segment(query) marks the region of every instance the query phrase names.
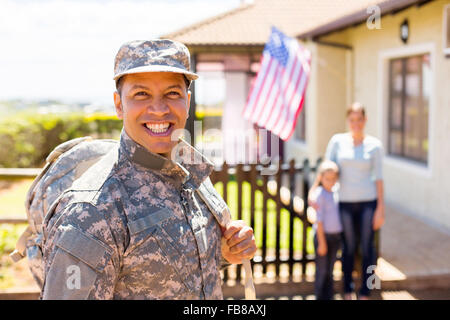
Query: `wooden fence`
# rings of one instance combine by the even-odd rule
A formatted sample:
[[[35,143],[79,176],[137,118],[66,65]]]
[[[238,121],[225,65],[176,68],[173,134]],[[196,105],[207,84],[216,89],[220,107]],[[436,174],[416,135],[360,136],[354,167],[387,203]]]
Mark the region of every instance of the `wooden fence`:
[[[225,163],[214,171],[210,178],[213,184],[222,183],[223,197],[228,204],[236,202],[237,219],[243,219],[244,203],[250,203],[250,225],[255,231],[257,210],[256,193],[260,193],[259,200],[262,196],[262,203],[259,203],[259,214],[262,214],[262,243],[252,262],[252,266],[262,265],[262,276],[266,275],[268,264],[275,266],[275,278],[279,280],[281,264],[287,264],[289,281],[292,281],[294,264],[301,264],[301,274],[305,276],[307,263],[314,261],[314,255],[307,253],[307,232],[312,227],[307,218],[307,196],[310,184],[316,171],[317,165],[312,168],[306,159],[301,166],[292,161],[287,164],[283,164],[279,166],[265,167],[258,164],[229,166]],[[272,200],[275,204],[275,233],[276,238],[274,250],[269,250],[267,243],[269,236],[268,219],[269,213],[268,204]],[[282,250],[281,245],[282,230],[281,225],[281,212],[283,208],[289,212],[289,222],[287,228],[288,238],[288,248]],[[299,219],[301,224],[301,247],[294,252],[294,219]],[[237,199],[230,200],[228,186],[231,182],[237,184]],[[241,281],[241,266],[237,265],[234,279],[237,283]],[[224,269],[224,284],[229,281],[229,269]],[[243,192],[244,183],[250,184],[250,192]]]

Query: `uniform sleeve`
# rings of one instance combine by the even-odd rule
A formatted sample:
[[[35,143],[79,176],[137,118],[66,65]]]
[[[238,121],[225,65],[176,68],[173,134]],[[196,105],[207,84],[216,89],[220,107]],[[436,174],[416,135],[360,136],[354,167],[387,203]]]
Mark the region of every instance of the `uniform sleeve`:
[[[325,154],[325,158],[334,162],[337,162],[337,154],[338,140],[337,135],[334,135],[330,140],[327,146],[326,152]]]
[[[317,211],[316,212],[316,222],[323,222],[324,203],[323,199],[323,194],[319,188],[316,195],[316,200],[318,207]]]
[[[61,216],[62,222],[50,232],[44,248],[45,280],[41,297],[45,299],[57,300],[62,299],[76,300],[87,299],[112,299],[114,287],[118,273],[118,251],[114,244],[110,227],[103,215],[96,207],[86,203],[74,205]]]
[[[373,173],[375,180],[382,180],[383,178],[382,168],[383,156],[383,149],[381,144],[377,147],[376,148],[374,153],[373,164]]]

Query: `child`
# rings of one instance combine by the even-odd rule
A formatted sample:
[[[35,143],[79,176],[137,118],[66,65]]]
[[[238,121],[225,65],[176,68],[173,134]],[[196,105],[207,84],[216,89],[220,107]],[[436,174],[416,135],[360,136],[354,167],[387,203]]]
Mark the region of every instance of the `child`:
[[[316,182],[317,187],[314,191],[314,195],[317,215],[316,220],[313,226],[315,232],[314,241],[316,256],[315,293],[317,300],[332,300],[334,295],[333,284],[333,269],[337,253],[341,246],[342,228],[339,213],[337,194],[333,189],[338,179],[339,170],[337,165],[334,162],[326,160],[319,167]]]

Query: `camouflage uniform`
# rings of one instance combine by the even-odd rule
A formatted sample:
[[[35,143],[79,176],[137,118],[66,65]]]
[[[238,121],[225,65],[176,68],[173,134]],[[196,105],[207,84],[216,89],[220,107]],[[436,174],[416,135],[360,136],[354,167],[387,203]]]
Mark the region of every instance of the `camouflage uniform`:
[[[221,253],[221,241],[220,214],[215,218],[210,211],[211,205],[220,213],[227,214],[226,205],[214,189],[208,177],[213,169],[213,165],[189,144],[181,140],[175,148],[176,157],[174,161],[150,152],[134,141],[122,130],[119,144],[92,166],[64,192],[52,210],[48,212],[44,221],[45,244],[43,248],[45,281],[41,295],[42,299],[222,299],[220,268],[225,261]],[[194,191],[199,188],[212,201],[207,205]],[[79,288],[71,277],[76,269],[80,270]]]

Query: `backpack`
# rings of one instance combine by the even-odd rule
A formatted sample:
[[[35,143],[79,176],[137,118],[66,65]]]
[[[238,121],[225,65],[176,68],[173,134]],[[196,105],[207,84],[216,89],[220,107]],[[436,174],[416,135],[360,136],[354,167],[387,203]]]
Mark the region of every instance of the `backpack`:
[[[44,264],[42,252],[43,241],[45,241],[43,229],[43,222],[47,213],[52,212],[58,203],[65,190],[69,188],[86,170],[98,161],[112,149],[118,147],[118,141],[109,139],[97,139],[87,136],[70,140],[59,145],[50,153],[46,159],[44,167],[40,173],[34,180],[27,193],[25,203],[25,207],[27,215],[28,226],[19,238],[16,244],[16,249],[9,255],[15,263],[26,256],[28,260],[30,271],[41,290],[44,282]]]
[[[16,248],[10,255],[11,259],[16,263],[26,256],[28,260],[29,267],[34,279],[42,291],[45,278],[44,264],[42,248],[45,241],[43,223],[47,214],[53,212],[64,192],[93,165],[99,161],[114,148],[118,148],[120,143],[116,140],[106,139],[96,139],[89,136],[70,140],[59,145],[47,156],[45,165],[39,175],[35,178],[26,195],[25,206],[29,225],[19,238],[16,244]],[[220,226],[226,226],[232,218],[227,205],[223,199],[214,192],[210,192],[214,188],[208,178],[206,183],[202,183],[198,189],[196,189],[197,193],[207,206]],[[243,262],[245,273],[245,293],[246,299],[255,299],[255,291],[253,283],[250,261],[246,259]]]

